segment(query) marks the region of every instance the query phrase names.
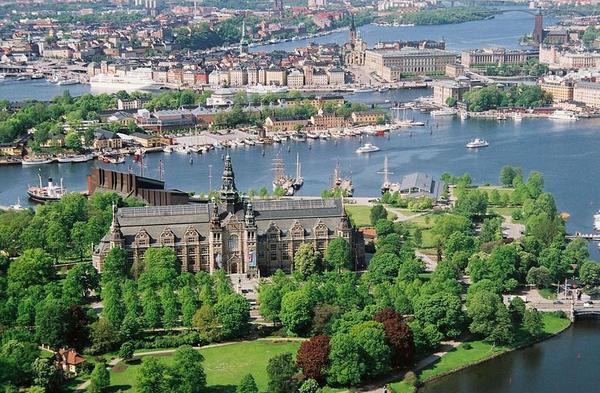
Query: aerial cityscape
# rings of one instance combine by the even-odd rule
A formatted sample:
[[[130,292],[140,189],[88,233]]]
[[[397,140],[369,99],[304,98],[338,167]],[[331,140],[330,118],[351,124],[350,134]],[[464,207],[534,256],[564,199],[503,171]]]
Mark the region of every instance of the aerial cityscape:
[[[595,365],[600,361],[600,193],[597,185],[600,118],[600,3],[592,0],[7,0],[0,2],[0,390],[5,392],[274,393],[388,392],[399,393],[594,392],[597,388]]]

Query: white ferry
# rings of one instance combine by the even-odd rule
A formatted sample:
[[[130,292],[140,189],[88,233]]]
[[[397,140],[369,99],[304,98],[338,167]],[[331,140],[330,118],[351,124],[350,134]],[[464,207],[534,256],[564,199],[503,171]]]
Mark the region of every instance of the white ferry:
[[[128,91],[143,90],[160,90],[162,86],[150,78],[147,73],[135,70],[128,73],[128,75],[124,77],[106,74],[100,74],[93,76],[90,80],[91,88],[95,90],[114,91],[124,90]]]
[[[57,82],[57,85],[62,86],[79,84],[80,82],[79,80],[75,79],[67,79],[63,80],[59,80],[61,81]]]
[[[358,148],[357,150],[356,148],[356,153],[360,153],[358,154],[364,153],[368,153],[380,151],[380,148],[370,143],[366,143]]]
[[[81,163],[89,161],[94,159],[94,155],[91,153],[87,154],[69,155],[58,156],[57,161],[60,163]]]
[[[441,117],[452,116],[456,115],[456,110],[455,110],[451,108],[445,108],[443,109],[442,109],[431,111],[431,116],[436,117]]]
[[[489,145],[489,143],[484,139],[476,138],[467,143],[466,146],[468,148],[477,148],[488,147]]]
[[[55,161],[54,157],[45,158],[39,157],[31,157],[27,156],[22,159],[22,165],[27,166],[38,165],[42,165],[51,163]]]
[[[284,93],[288,92],[288,88],[285,86],[274,86],[270,85],[268,86],[262,85],[258,84],[260,85],[253,86],[246,88],[246,92],[249,94],[256,94],[279,93]]]
[[[559,121],[575,121],[580,119],[573,112],[564,110],[556,110],[554,113],[549,116],[549,119]]]

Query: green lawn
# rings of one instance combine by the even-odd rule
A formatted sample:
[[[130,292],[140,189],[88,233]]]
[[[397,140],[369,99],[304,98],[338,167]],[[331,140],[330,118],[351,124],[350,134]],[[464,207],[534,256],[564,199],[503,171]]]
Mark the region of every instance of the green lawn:
[[[519,329],[516,334],[515,341],[511,346],[498,346],[479,340],[469,342],[471,348],[467,349],[463,343],[457,348],[450,351],[443,356],[436,362],[420,371],[418,375],[420,381],[426,381],[431,378],[439,375],[465,366],[520,346],[525,345],[530,342],[530,338],[523,331]],[[567,319],[563,318],[551,313],[543,313],[544,327],[544,331],[546,335],[554,334],[568,327],[571,322]],[[410,386],[401,381],[391,384],[392,389],[398,393],[405,393]]]
[[[208,348],[200,350],[205,359],[203,364],[207,377],[207,384],[211,392],[220,393],[230,393],[234,391],[242,376],[249,373],[253,375],[260,390],[264,391],[267,387],[266,367],[269,359],[276,355],[288,352],[295,354],[300,345],[299,341],[277,341],[260,340],[249,342],[244,342]],[[112,391],[134,391],[138,372],[140,364],[129,365],[121,363],[111,370],[111,381]],[[162,356],[155,356],[168,365],[173,363],[173,356],[170,354]]]
[[[371,206],[363,205],[345,205],[345,209],[351,221],[354,222],[357,227],[367,227],[372,226],[370,219],[370,214]],[[393,221],[397,217],[392,213],[388,211],[388,219]]]
[[[543,288],[538,290],[539,295],[546,299],[553,300],[557,298],[556,291],[552,288]]]

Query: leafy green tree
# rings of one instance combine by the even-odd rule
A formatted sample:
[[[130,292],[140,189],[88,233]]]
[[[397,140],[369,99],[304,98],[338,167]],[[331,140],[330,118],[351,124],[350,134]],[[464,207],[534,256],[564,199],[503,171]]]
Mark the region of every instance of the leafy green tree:
[[[315,250],[312,244],[306,243],[300,246],[296,252],[294,256],[294,266],[295,270],[301,274],[305,278],[313,274],[317,273],[320,269],[321,254]]]
[[[368,278],[370,282],[375,283],[389,282],[395,279],[398,275],[402,265],[402,260],[397,255],[389,253],[377,253],[370,261],[368,267]]]
[[[471,321],[469,328],[471,332],[482,336],[486,339],[489,339],[492,335],[496,327],[496,315],[498,307],[504,307],[500,297],[495,293],[484,290],[481,290],[474,294],[470,299],[467,305],[467,313]]]
[[[581,280],[586,286],[593,287],[600,285],[600,266],[597,262],[589,261],[585,261],[581,266],[579,270],[579,276]]]
[[[31,383],[32,369],[33,362],[40,356],[40,350],[37,345],[31,342],[23,341],[19,341],[16,339],[7,339],[0,348],[0,375],[3,377],[3,381],[9,382],[15,385],[26,385]]]
[[[170,284],[165,285],[161,291],[161,304],[163,312],[161,320],[164,327],[173,327],[177,325],[179,314],[179,305],[173,289]]]
[[[338,237],[329,242],[325,254],[325,259],[331,269],[335,270],[340,271],[344,269],[352,269],[353,265],[352,260],[352,251],[348,242],[345,238]]]
[[[180,297],[181,301],[182,322],[184,326],[190,327],[192,324],[193,317],[199,306],[197,301],[197,297],[192,288],[188,284],[181,289]]]
[[[533,308],[534,309],[527,309],[524,314],[523,319],[523,327],[532,338],[540,338],[544,333],[544,324],[542,315],[537,309]]]
[[[149,328],[156,328],[161,325],[161,321],[162,309],[160,300],[154,290],[149,288],[144,291],[142,298],[142,302],[143,316],[144,325]]]
[[[137,391],[140,393],[161,393],[170,391],[167,379],[167,368],[162,362],[155,358],[151,357],[146,357],[143,361],[137,376]]]
[[[220,334],[220,330],[219,323],[215,314],[213,308],[210,304],[204,304],[198,309],[194,315],[192,322],[192,326],[196,328],[199,332],[202,338],[203,338],[210,342],[214,342],[218,339]]]
[[[253,377],[252,374],[246,374],[241,379],[239,384],[236,389],[236,393],[259,393],[259,390]]]
[[[472,219],[472,218],[485,215],[487,211],[488,199],[487,193],[477,190],[472,190],[472,191],[460,193],[458,198],[456,202],[455,209],[456,213],[460,214]]]
[[[54,272],[52,258],[41,249],[32,249],[24,251],[22,255],[10,263],[8,271],[8,286],[9,292],[15,293],[19,293],[23,290],[35,285],[43,285],[49,282],[54,276]]]
[[[297,371],[294,364],[293,358],[291,353],[283,353],[285,354],[276,355],[269,360],[267,367],[267,373],[269,381],[268,384],[268,393],[295,393],[299,382],[294,378]]]
[[[552,281],[550,270],[544,266],[538,267],[532,267],[527,274],[526,281],[528,284],[537,286],[539,288],[547,288],[551,285]]]
[[[495,318],[496,323],[494,329],[491,334],[489,338],[496,343],[511,343],[514,338],[513,327],[511,319],[508,310],[501,302],[496,309]]]
[[[247,331],[250,317],[250,308],[247,300],[242,295],[233,293],[220,298],[214,308],[215,313],[219,322],[221,325],[221,331],[224,337],[236,337],[240,336]]]
[[[114,326],[120,326],[124,317],[125,311],[121,287],[120,283],[115,281],[104,282],[101,295],[103,303],[103,316]]]
[[[374,321],[368,321],[355,326],[351,329],[350,333],[354,338],[355,342],[359,346],[363,361],[368,366],[366,369],[366,375],[370,377],[376,377],[384,374],[388,372],[390,368],[391,358],[391,350],[386,341],[385,331],[382,323]]]
[[[71,150],[78,151],[82,148],[81,138],[77,132],[69,132],[65,137],[65,142],[64,140],[65,147]]]
[[[513,185],[513,180],[518,176],[523,176],[522,169],[518,167],[514,167],[509,165],[506,165],[502,167],[500,175],[500,182],[504,187],[509,187]]]
[[[115,281],[127,278],[127,251],[119,247],[116,247],[109,250],[103,262],[102,269],[102,281]]]
[[[288,334],[299,335],[306,333],[310,328],[310,324],[312,320],[313,303],[311,298],[305,289],[294,291],[292,291],[285,294],[282,299],[281,306],[280,318],[284,326],[287,330]]]
[[[456,232],[468,233],[470,229],[471,225],[470,221],[465,217],[457,215],[452,215],[448,214],[437,217],[431,230],[432,234],[440,239],[445,240],[451,235]]]
[[[580,265],[584,263],[589,257],[589,251],[587,242],[584,239],[578,238],[567,244],[562,257],[570,263]]]
[[[174,365],[170,368],[169,373],[170,378],[168,383],[175,388],[176,392],[189,393],[199,393],[205,391],[206,383],[206,377],[202,363],[204,359],[200,352],[194,349],[190,346],[181,346],[175,351],[174,358]]]
[[[415,315],[416,319],[423,323],[429,323],[437,327],[438,330],[447,337],[457,337],[461,331],[464,319],[460,297],[450,293],[439,292],[432,295],[424,295],[420,296],[415,300],[414,307]]]
[[[528,218],[526,222],[526,233],[541,241],[543,244],[548,245],[564,232],[564,225],[558,217],[551,218],[544,214],[538,214]]]
[[[381,239],[393,233],[394,233],[394,224],[392,221],[385,219],[380,219],[375,225],[375,227],[376,233],[379,239]]]
[[[552,246],[541,251],[539,258],[539,262],[540,266],[546,267],[549,271],[552,282],[560,282],[565,278],[570,267],[568,261],[562,258],[562,254],[560,250],[556,247]]]
[[[177,262],[177,257],[174,250],[171,248],[163,247],[161,248],[148,248],[144,254],[144,272],[140,277],[141,285],[148,287],[158,288],[168,284],[174,284],[175,281],[179,273],[179,266]]]
[[[438,329],[435,325],[427,322],[423,323],[419,321],[412,321],[409,325],[414,337],[415,348],[419,351],[425,352],[429,352],[434,350],[438,347],[444,336]]]
[[[49,297],[36,306],[35,325],[35,331],[40,342],[53,347],[57,347],[64,343],[65,339],[65,335],[67,328],[67,308],[64,303],[60,300]]]
[[[333,336],[331,340],[331,348],[329,357],[330,365],[327,375],[327,380],[328,384],[340,386],[352,386],[360,383],[362,376],[365,372],[367,367],[362,360],[360,354],[360,347],[352,335],[344,333],[338,333]]]
[[[375,226],[379,221],[379,220],[386,219],[388,214],[387,211],[383,205],[379,204],[373,206],[370,210],[370,219],[371,225]]]
[[[96,364],[90,378],[90,384],[88,388],[88,393],[100,393],[105,392],[110,385],[110,374],[105,363],[101,362]]]
[[[544,179],[543,175],[539,172],[534,171],[529,174],[527,182],[527,187],[530,197],[536,199],[543,193],[544,183]]]
[[[51,359],[43,358],[37,358],[32,365],[33,381],[34,385],[42,387],[48,392],[56,392],[60,390],[61,379],[61,375],[54,364],[52,363]]]
[[[92,344],[92,352],[97,353],[104,353],[113,350],[119,343],[119,333],[107,319],[101,317],[98,321],[94,322],[90,327],[90,337]]]
[[[509,305],[509,312],[514,323],[520,323],[523,319],[525,313],[526,307],[525,303],[521,297],[515,295],[511,301]]]
[[[127,341],[121,345],[119,352],[119,357],[127,361],[132,359],[134,354],[134,350],[135,350],[133,343],[129,341]]]
[[[63,294],[65,299],[70,299],[73,304],[81,303],[84,297],[88,296],[90,292],[98,289],[100,278],[96,269],[90,264],[84,263],[80,263],[67,272],[67,276],[63,284]]]
[[[502,218],[490,218],[488,219],[484,219],[483,225],[478,239],[482,242],[488,242],[497,241],[502,239]]]

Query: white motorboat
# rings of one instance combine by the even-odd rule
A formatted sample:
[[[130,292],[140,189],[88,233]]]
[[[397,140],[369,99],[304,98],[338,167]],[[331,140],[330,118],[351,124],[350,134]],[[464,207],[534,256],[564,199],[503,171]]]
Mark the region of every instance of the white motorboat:
[[[310,139],[317,139],[319,138],[319,134],[318,134],[314,132],[307,132],[306,135],[307,138]]]
[[[75,79],[66,79],[64,80],[60,80],[57,84],[57,85],[62,86],[79,84],[80,82],[79,80]]]
[[[519,122],[522,121],[523,117],[521,114],[521,113],[518,112],[513,115],[513,119],[515,122]]]
[[[477,148],[488,147],[489,145],[488,141],[484,139],[476,138],[467,143],[466,146],[468,148]]]
[[[167,146],[164,146],[162,150],[163,150],[164,153],[168,153],[169,154],[174,152],[174,150],[173,146],[169,145],[165,145]]]
[[[296,134],[292,134],[290,138],[291,138],[291,140],[298,142],[306,142],[306,135],[301,133],[294,133]]]
[[[22,165],[27,166],[38,165],[42,165],[51,163],[55,161],[54,157],[47,158],[35,157],[31,157],[27,156],[22,159]]]
[[[322,132],[321,134],[320,132],[319,139],[324,140],[326,140],[330,139],[330,134],[326,132]]]
[[[467,120],[469,116],[467,112],[465,111],[461,111],[460,114],[460,119],[463,120]]]
[[[356,153],[360,153],[358,154],[364,153],[368,153],[380,151],[380,148],[370,143],[366,143],[358,148],[357,150],[356,148]]]
[[[94,159],[94,155],[91,153],[87,153],[89,154],[68,155],[60,156],[56,159],[60,163],[80,163],[89,161],[93,159]]]
[[[594,230],[596,231],[600,231],[600,211],[599,211],[593,216],[594,220]]]
[[[451,108],[444,108],[442,109],[431,111],[431,116],[436,117],[447,117],[456,115],[456,110],[455,110]]]
[[[508,118],[506,114],[502,113],[501,113],[496,116],[496,120],[501,121],[507,120],[507,118]]]
[[[549,116],[549,119],[559,121],[574,121],[579,120],[578,116],[573,112],[564,110],[557,110]]]

